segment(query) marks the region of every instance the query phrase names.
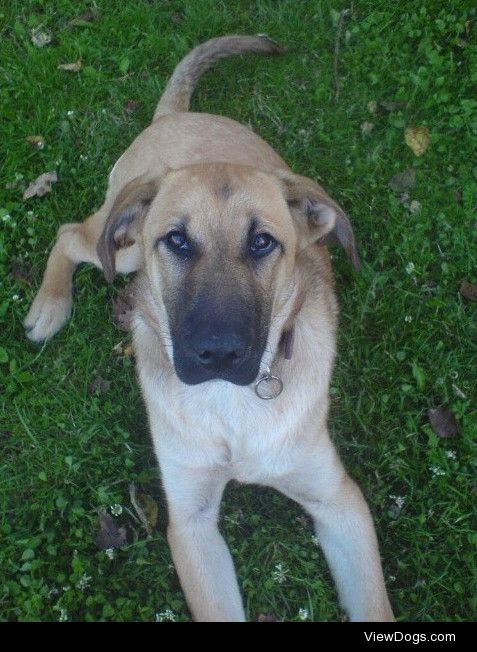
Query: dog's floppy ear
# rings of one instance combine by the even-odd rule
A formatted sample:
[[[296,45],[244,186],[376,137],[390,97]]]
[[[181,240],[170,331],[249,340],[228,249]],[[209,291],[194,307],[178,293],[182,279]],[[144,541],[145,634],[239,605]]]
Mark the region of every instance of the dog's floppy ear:
[[[145,215],[159,188],[159,179],[147,179],[143,176],[134,179],[125,185],[117,196],[105,223],[104,228],[97,245],[97,252],[108,284],[113,281],[116,271],[115,264],[116,250],[134,244],[139,233]]]
[[[293,217],[300,222],[305,230],[307,243],[313,240],[319,244],[330,244],[334,242],[339,242],[345,250],[355,270],[359,270],[360,264],[353,231],[350,221],[344,212],[339,206],[324,190],[319,184],[308,178],[285,171],[279,171],[277,175],[282,185],[286,199]]]

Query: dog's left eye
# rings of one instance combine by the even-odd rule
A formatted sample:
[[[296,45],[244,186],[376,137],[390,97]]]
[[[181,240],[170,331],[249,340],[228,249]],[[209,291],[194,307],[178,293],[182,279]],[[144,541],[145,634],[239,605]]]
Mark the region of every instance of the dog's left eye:
[[[192,254],[193,250],[192,244],[188,240],[185,234],[179,231],[171,231],[165,236],[164,241],[169,249],[175,253],[184,256],[189,256]]]
[[[260,233],[252,236],[250,240],[249,247],[249,251],[252,256],[256,258],[264,256],[268,254],[275,249],[278,243],[270,234],[264,233]]]

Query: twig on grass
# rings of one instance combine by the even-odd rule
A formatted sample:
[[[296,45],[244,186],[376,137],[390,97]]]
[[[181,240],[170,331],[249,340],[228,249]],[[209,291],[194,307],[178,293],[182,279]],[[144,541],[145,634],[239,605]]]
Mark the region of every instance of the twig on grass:
[[[333,82],[335,90],[335,94],[334,98],[336,102],[340,94],[339,74],[339,55],[341,39],[341,35],[343,27],[345,20],[351,12],[351,8],[341,10],[338,18],[337,25],[334,48],[333,61]]]

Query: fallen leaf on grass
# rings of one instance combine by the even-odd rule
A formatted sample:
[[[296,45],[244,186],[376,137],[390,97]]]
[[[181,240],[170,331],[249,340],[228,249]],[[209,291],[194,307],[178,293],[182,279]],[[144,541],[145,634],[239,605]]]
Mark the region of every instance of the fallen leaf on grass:
[[[380,106],[385,110],[389,112],[392,112],[400,110],[406,107],[406,102],[404,101],[385,101],[380,103]]]
[[[148,494],[142,491],[138,492],[134,483],[130,483],[129,487],[129,491],[131,503],[139,519],[147,531],[148,535],[150,535],[156,530],[159,510],[156,501]]]
[[[57,67],[58,69],[71,72],[78,72],[80,71],[82,67],[82,63],[81,59],[80,59],[73,63],[71,63],[59,64]]]
[[[414,187],[416,180],[416,168],[409,168],[404,171],[393,176],[389,181],[389,185],[392,190],[397,193],[403,193],[408,191]]]
[[[122,341],[113,347],[113,352],[117,354],[118,356],[126,358],[132,357],[134,354],[134,350],[132,344],[129,342]]]
[[[124,104],[123,108],[124,112],[128,114],[129,115],[133,114],[138,108],[139,106],[139,101],[129,100]]]
[[[132,319],[134,307],[134,298],[127,288],[126,288],[120,292],[113,306],[113,322],[119,330],[129,331],[132,325]]]
[[[70,27],[84,26],[96,20],[98,16],[98,13],[96,9],[93,8],[88,11],[73,19],[68,22],[67,26]]]
[[[45,143],[45,139],[40,135],[30,135],[32,136],[27,136],[25,140],[29,145],[35,149],[43,150]]]
[[[257,621],[260,622],[278,622],[276,617],[272,614],[259,614]]]
[[[30,286],[32,281],[31,270],[27,270],[23,268],[19,262],[13,259],[10,264],[10,272],[12,277],[14,281],[24,283]]]
[[[373,115],[376,115],[378,111],[378,105],[376,101],[374,100],[370,100],[367,104],[368,111]]]
[[[48,172],[41,175],[31,183],[25,191],[23,195],[23,199],[26,200],[36,196],[41,197],[50,192],[52,183],[57,182],[58,179],[56,171]]]
[[[118,526],[116,522],[111,515],[108,514],[105,509],[101,509],[98,514],[99,516],[99,532],[96,539],[96,546],[101,549],[120,548],[127,544],[127,534],[125,526]]]
[[[148,534],[152,534],[155,530],[157,526],[158,514],[158,506],[155,500],[148,494],[143,493],[139,495],[143,506],[143,510],[147,520],[146,528],[148,532]]]
[[[44,30],[42,26],[37,26],[39,27],[33,28],[30,32],[31,40],[34,46],[40,48],[50,44],[53,39],[53,35],[49,30]]]
[[[405,142],[412,150],[416,156],[422,156],[426,151],[430,142],[430,135],[429,130],[425,127],[410,127],[405,130]]]
[[[365,135],[369,134],[373,129],[375,125],[371,122],[367,121],[364,121],[360,126],[362,134]]]
[[[460,287],[459,291],[462,296],[467,299],[471,301],[477,302],[477,284],[472,284],[467,281],[463,281]]]
[[[111,382],[105,379],[100,375],[96,374],[91,382],[88,386],[87,390],[88,394],[92,395],[97,393],[101,393],[108,392],[111,386]]]
[[[455,438],[458,434],[458,426],[454,415],[451,410],[448,409],[441,406],[437,408],[428,410],[428,416],[431,427],[433,431],[438,437],[445,438]]]

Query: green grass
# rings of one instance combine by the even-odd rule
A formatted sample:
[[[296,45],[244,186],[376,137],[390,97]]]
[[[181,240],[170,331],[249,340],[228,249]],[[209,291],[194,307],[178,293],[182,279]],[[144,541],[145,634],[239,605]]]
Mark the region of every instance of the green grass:
[[[0,3],[1,150],[0,219],[0,413],[0,620],[151,620],[170,608],[178,621],[190,618],[171,561],[165,537],[165,509],[132,362],[113,354],[113,346],[124,337],[111,323],[111,303],[123,280],[111,292],[99,272],[84,266],[77,272],[74,316],[58,336],[40,350],[25,340],[21,323],[40,281],[54,234],[61,223],[82,219],[101,203],[109,169],[137,133],[148,124],[158,97],[174,66],[190,47],[208,38],[230,32],[265,32],[290,48],[287,57],[269,59],[252,57],[223,61],[203,79],[192,103],[195,109],[226,115],[254,126],[298,172],[318,178],[352,216],[364,269],[354,276],[340,251],[333,252],[341,310],[338,360],[332,384],[331,432],[350,472],[363,489],[375,518],[391,600],[399,620],[475,620],[477,614],[476,567],[477,307],[458,295],[461,280],[477,281],[477,149],[477,14],[473,0],[457,3],[361,0],[355,3],[275,1],[198,2],[98,1],[98,20],[73,28],[67,22],[90,8],[89,2],[68,0],[4,1]],[[233,553],[250,619],[269,612],[281,619],[298,621],[301,608],[314,620],[342,619],[328,570],[298,507],[269,489],[231,485],[226,492],[221,525]],[[110,559],[95,547],[98,508],[117,503],[124,507],[118,522],[129,524],[131,544]],[[128,487],[131,481],[159,500],[160,515],[156,534],[150,538],[132,516]],[[461,434],[454,440],[437,439],[428,426],[426,410],[442,403],[454,409]],[[410,198],[422,204],[413,215],[387,185],[391,177],[414,165],[418,176]],[[22,202],[22,191],[35,176],[56,168],[59,180],[48,197]],[[340,96],[334,100],[332,61],[338,11],[351,4],[354,8],[345,25],[339,59]],[[432,135],[429,150],[418,159],[404,142],[404,129],[411,125],[426,126]],[[55,43],[39,50],[30,43],[29,29],[41,24],[55,34]],[[370,113],[368,102],[404,101],[402,109]],[[112,383],[108,391],[90,395],[88,387],[97,373]],[[10,275],[12,260],[29,273],[30,283]],[[24,139],[32,134],[45,137],[44,150],[34,150]],[[57,70],[58,63],[84,62],[79,74]],[[140,103],[131,116],[122,109],[129,99]],[[375,126],[366,136],[360,128],[366,120]],[[399,515],[393,496],[405,498]]]

